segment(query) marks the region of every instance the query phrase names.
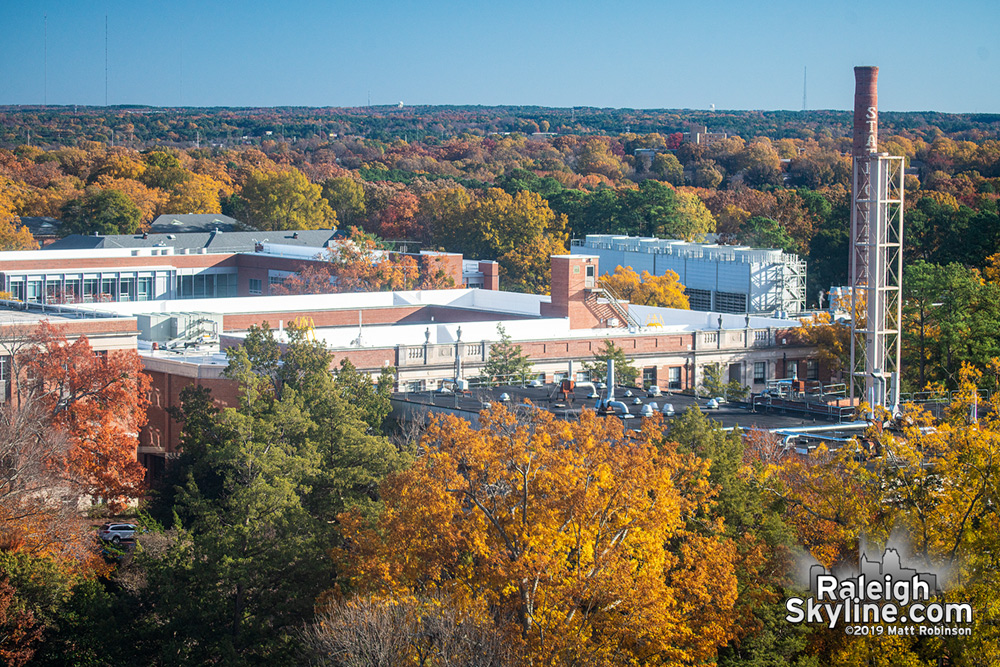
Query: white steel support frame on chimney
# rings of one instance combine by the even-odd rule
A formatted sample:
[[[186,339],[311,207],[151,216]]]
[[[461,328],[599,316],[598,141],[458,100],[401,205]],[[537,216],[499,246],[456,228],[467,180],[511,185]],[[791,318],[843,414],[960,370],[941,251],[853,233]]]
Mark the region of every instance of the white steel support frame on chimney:
[[[851,227],[852,245],[850,263],[852,322],[850,357],[851,368],[850,395],[857,396],[855,386],[865,389],[861,399],[872,405],[885,407],[895,414],[899,411],[899,376],[901,361],[901,302],[904,178],[905,169],[904,158],[875,153],[854,158]]]

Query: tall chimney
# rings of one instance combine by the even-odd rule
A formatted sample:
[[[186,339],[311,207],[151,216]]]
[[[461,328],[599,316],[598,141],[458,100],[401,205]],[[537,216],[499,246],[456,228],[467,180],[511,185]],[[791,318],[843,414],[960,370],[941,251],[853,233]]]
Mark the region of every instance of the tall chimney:
[[[853,156],[866,156],[877,151],[878,112],[877,91],[878,66],[858,66],[854,68],[856,81],[855,102],[853,124]]]

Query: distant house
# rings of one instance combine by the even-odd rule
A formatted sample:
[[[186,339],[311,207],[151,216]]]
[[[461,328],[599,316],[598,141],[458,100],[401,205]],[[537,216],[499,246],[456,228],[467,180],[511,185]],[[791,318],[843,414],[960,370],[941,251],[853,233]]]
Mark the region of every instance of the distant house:
[[[230,232],[245,229],[238,221],[228,216],[220,214],[190,214],[162,214],[152,221],[149,231],[153,233],[176,233],[199,232],[211,232],[215,230],[223,232]]]
[[[26,226],[33,237],[41,246],[45,246],[55,241],[60,238],[59,230],[63,223],[61,220],[49,217],[21,217],[21,225]]]

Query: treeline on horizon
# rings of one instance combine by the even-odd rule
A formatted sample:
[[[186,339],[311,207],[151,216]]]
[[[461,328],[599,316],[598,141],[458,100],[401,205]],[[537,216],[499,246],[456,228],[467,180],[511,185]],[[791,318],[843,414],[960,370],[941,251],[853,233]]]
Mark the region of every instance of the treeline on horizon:
[[[353,134],[372,139],[445,139],[467,132],[475,134],[552,132],[564,134],[670,133],[687,131],[691,125],[709,126],[710,130],[745,136],[765,136],[772,139],[802,139],[817,136],[850,136],[853,112],[846,110],[813,110],[793,111],[658,109],[643,110],[588,107],[556,108],[532,106],[420,105],[399,107],[390,105],[360,107],[156,107],[133,105],[100,107],[72,105],[50,106],[0,106],[0,147],[11,148],[27,141],[29,129],[34,143],[46,147],[68,146],[78,141],[112,142],[112,131],[135,147],[206,142],[226,143],[267,138],[266,132],[302,140],[314,134]],[[883,132],[924,131],[933,127],[955,138],[978,140],[1000,136],[1000,113],[880,112],[880,128]]]

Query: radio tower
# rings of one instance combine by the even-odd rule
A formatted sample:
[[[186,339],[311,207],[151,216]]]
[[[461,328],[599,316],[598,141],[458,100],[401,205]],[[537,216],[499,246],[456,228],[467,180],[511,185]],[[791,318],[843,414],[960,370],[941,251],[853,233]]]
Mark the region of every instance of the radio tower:
[[[903,229],[904,159],[878,152],[877,67],[855,67],[856,88],[854,114],[850,273],[852,314],[850,397],[857,396],[855,386],[863,390],[862,399],[874,407],[881,406],[895,413],[899,410],[899,395],[902,253]]]
[[[803,111],[807,110],[807,68],[808,67],[804,66],[803,83],[803,88],[802,109]]]

